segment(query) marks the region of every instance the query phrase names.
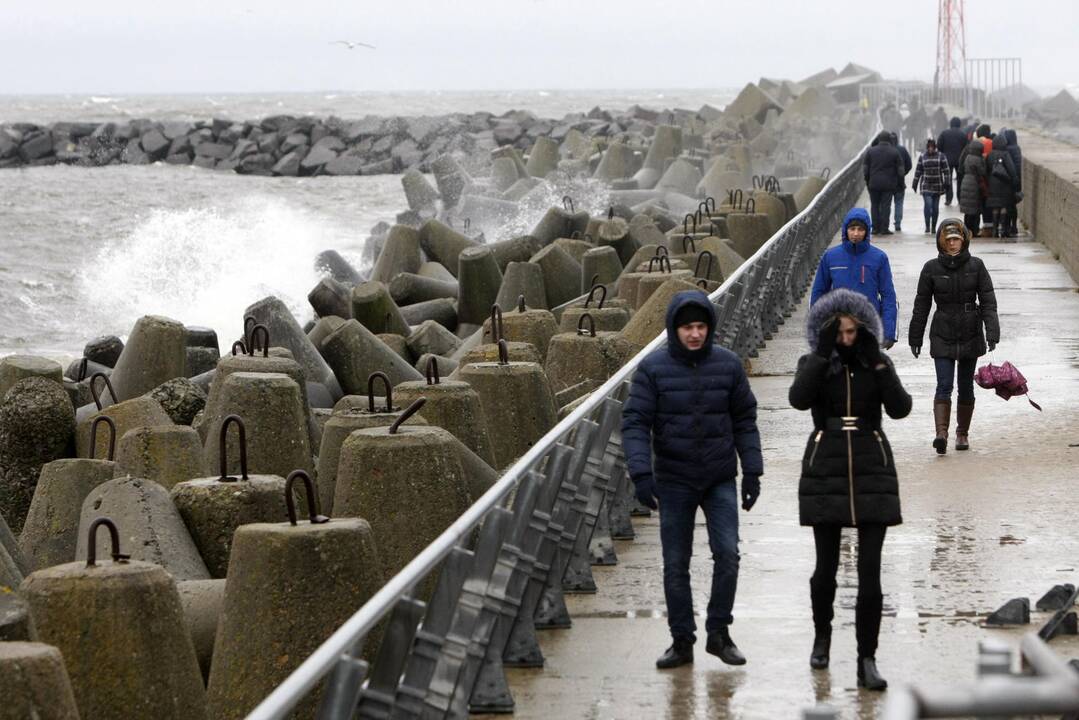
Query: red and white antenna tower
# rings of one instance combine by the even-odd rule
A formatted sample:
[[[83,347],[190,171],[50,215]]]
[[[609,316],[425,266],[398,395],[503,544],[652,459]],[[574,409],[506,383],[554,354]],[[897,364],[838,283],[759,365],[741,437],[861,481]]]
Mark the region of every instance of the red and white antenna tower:
[[[935,88],[956,86],[963,82],[965,73],[965,39],[964,0],[939,0],[937,49],[936,68],[934,82]]]

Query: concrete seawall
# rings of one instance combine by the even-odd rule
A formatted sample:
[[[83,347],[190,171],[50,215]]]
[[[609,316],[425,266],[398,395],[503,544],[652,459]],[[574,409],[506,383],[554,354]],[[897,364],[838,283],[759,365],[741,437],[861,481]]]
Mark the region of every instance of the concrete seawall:
[[[1024,200],[1019,206],[1021,221],[1054,255],[1067,269],[1073,279],[1079,282],[1079,146],[1067,144],[1028,132],[1021,139],[1024,156],[1022,169]]]

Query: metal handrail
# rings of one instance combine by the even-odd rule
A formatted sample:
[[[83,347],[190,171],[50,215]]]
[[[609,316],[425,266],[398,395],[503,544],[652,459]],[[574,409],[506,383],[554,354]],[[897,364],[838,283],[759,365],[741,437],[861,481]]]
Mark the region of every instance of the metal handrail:
[[[666,342],[666,333],[661,333],[554,427],[520,458],[507,469],[500,479],[444,531],[381,588],[256,707],[247,716],[248,720],[276,720],[286,717],[296,704],[333,670],[342,657],[354,657],[365,636],[392,610],[399,599],[407,595],[480,524],[491,510],[500,505],[528,472],[537,468],[552,449],[587,419],[608,399],[614,396],[630,378],[643,358]],[[789,221],[722,283],[708,298],[714,303],[720,303],[723,296],[736,288],[746,297],[745,280],[753,273],[759,275],[757,264],[806,221],[831,195],[842,184],[847,183],[865,151],[866,147],[828,182],[804,210]],[[824,238],[824,246],[830,239],[834,230]]]

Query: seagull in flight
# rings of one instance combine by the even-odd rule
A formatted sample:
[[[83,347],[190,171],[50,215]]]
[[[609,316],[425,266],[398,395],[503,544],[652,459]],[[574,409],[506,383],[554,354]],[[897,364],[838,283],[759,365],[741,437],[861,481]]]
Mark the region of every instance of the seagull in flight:
[[[336,41],[332,41],[328,44],[341,44],[346,46],[348,50],[352,50],[358,47],[363,47],[375,50],[375,46],[366,43],[343,40],[338,40]]]

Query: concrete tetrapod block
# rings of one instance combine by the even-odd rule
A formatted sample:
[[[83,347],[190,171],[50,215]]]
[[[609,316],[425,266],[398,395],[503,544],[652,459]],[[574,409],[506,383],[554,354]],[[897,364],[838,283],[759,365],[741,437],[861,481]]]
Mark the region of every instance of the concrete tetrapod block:
[[[587,334],[588,320],[585,320],[586,334],[580,334],[576,331],[556,334],[552,339],[544,368],[552,392],[556,394],[579,383],[590,381],[602,384],[635,354],[636,346],[615,332],[597,332],[593,335]]]
[[[0,647],[0,696],[3,700],[2,715],[7,718],[32,718],[36,720],[78,720],[79,716],[71,684],[60,651],[54,646],[33,642],[1,642]]]
[[[389,231],[382,249],[370,273],[369,280],[388,283],[398,274],[402,272],[415,273],[419,268],[422,261],[420,249],[419,232],[415,229],[404,225],[394,225]]]
[[[351,316],[351,304],[350,287],[335,280],[331,277],[324,277],[308,294],[308,300],[318,317],[335,316],[344,318]]]
[[[469,223],[471,229],[490,232],[506,225],[518,216],[520,209],[518,203],[473,193],[464,196],[454,211],[453,217]]]
[[[226,381],[232,374],[240,372],[253,373],[274,373],[288,375],[301,390],[305,418],[309,417],[309,403],[307,393],[307,380],[304,370],[296,361],[286,357],[264,356],[258,354],[251,356],[239,354],[223,356],[219,362],[208,392],[205,408],[201,419],[196,428],[205,443],[212,432],[217,430],[224,419],[230,413],[223,409],[223,394]],[[210,458],[209,462],[213,463],[214,459]]]
[[[337,250],[326,250],[319,253],[314,264],[316,271],[326,274],[346,286],[350,286],[360,283],[365,279]]]
[[[0,592],[0,643],[4,643],[16,641],[32,641],[38,638],[27,605],[17,594],[18,584],[11,586],[5,586],[8,590]]]
[[[696,165],[683,158],[677,158],[664,173],[656,185],[656,189],[675,191],[691,197],[696,195],[698,185],[702,179],[702,174]]]
[[[501,199],[513,202],[520,202],[533,191],[546,185],[542,179],[531,177],[520,178],[504,191],[501,194]]]
[[[216,419],[216,425],[209,425],[203,453],[206,468],[218,468],[220,454],[220,434],[214,431],[227,415],[237,415],[244,418],[250,471],[254,473],[284,476],[296,469],[314,472],[310,432],[300,388],[291,377],[278,373],[260,373],[234,372],[225,379],[221,390],[220,419]],[[228,439],[228,473],[233,474],[241,471],[238,434],[229,434]]]
[[[220,353],[217,348],[201,347],[194,347],[188,346],[185,350],[185,370],[184,377],[189,378],[207,371],[213,369],[220,357]]]
[[[458,362],[451,357],[434,355],[430,353],[425,353],[418,358],[414,366],[418,371],[425,372],[429,362],[432,358],[436,361],[441,372],[448,374],[452,373],[458,366]]]
[[[75,561],[81,513],[85,499],[95,488],[117,476],[118,470],[117,462],[106,460],[76,458],[55,460],[43,466],[36,491],[19,540],[20,548],[34,570]]]
[[[341,397],[344,393],[333,372],[304,332],[284,303],[278,298],[269,296],[248,307],[245,311],[245,316],[253,316],[258,324],[266,325],[274,344],[288,348],[303,371],[306,379],[324,384],[335,400]]]
[[[392,299],[400,305],[407,305],[442,298],[457,298],[459,287],[455,279],[447,281],[411,273],[400,273],[389,283],[389,291]]]
[[[467,383],[448,379],[435,382],[433,377],[426,380],[399,384],[394,390],[396,400],[406,407],[422,397],[427,399],[421,411],[427,423],[446,429],[488,465],[493,467],[495,461],[488,433],[488,426],[478,394]]]
[[[583,234],[587,231],[590,217],[586,211],[573,212],[557,207],[551,207],[545,214],[529,235],[539,241],[544,246],[548,245],[558,238],[563,237],[572,237],[575,232]]]
[[[560,151],[558,143],[549,137],[541,135],[536,140],[529,154],[525,169],[529,176],[540,178],[545,177],[557,168],[560,157]]]
[[[205,408],[208,397],[204,390],[188,378],[175,378],[164,383],[148,393],[149,397],[157,401],[172,421],[178,425],[190,426],[193,422],[196,415]],[[214,362],[214,370],[219,361],[217,357]]]
[[[581,316],[587,313],[591,316],[596,332],[617,332],[622,330],[631,318],[629,312],[625,307],[617,306],[608,306],[598,307],[594,304],[590,307],[577,306],[566,308],[563,312],[559,324],[558,331],[562,333],[577,333]]]
[[[558,331],[558,325],[553,314],[546,310],[538,309],[530,309],[526,308],[523,312],[518,308],[502,314],[502,337],[510,342],[530,343],[536,350],[542,364],[546,359],[548,345],[551,339]],[[492,337],[491,319],[487,318],[483,325],[482,343],[493,344],[497,353],[496,339]]]
[[[677,269],[670,272],[654,272],[646,273],[638,280],[635,304],[636,309],[642,307],[656,290],[665,283],[673,279],[682,280],[691,284],[696,282],[692,271],[685,269]]]
[[[636,253],[638,249],[649,245],[666,246],[667,242],[667,237],[654,218],[647,214],[641,213],[633,216],[629,222],[628,231],[629,236],[635,244],[630,249],[630,257],[626,258],[622,253],[620,257],[624,263],[628,263],[632,257],[632,253]]]
[[[114,335],[107,335],[95,338],[84,345],[83,356],[89,360],[110,368],[114,367],[125,345],[120,338]]]
[[[78,709],[82,718],[127,718],[147,720],[206,718],[206,696],[195,653],[185,625],[175,582],[164,567],[146,562],[102,560],[111,554],[102,551],[93,566],[81,561],[37,571],[25,580],[20,591],[30,607],[40,640],[57,647],[63,655]],[[116,551],[136,550],[135,546],[125,542]]]
[[[727,223],[734,249],[738,254],[747,259],[753,255],[772,235],[772,224],[768,215],[761,213],[732,213],[727,216]]]
[[[568,254],[571,258],[579,264],[582,262],[584,253],[596,246],[586,240],[567,238],[558,238],[552,244],[558,247]]]
[[[456,302],[448,298],[443,298],[404,306],[400,308],[402,316],[410,326],[416,326],[427,320],[433,320],[451,331],[455,330],[458,325]]]
[[[556,423],[557,410],[548,380],[541,366],[537,363],[519,362],[500,363],[496,362],[484,362],[462,366],[458,371],[461,379],[471,385],[479,394],[488,426],[488,432],[498,469],[504,469],[523,454]]]
[[[343,324],[323,341],[322,350],[348,394],[358,394],[366,392],[368,380],[372,373],[380,371],[386,373],[394,384],[405,381],[419,379],[423,377],[411,365],[353,318]]]
[[[457,204],[464,192],[472,183],[472,179],[452,155],[442,154],[430,164],[431,172],[434,174],[438,191],[446,207],[451,207]]]
[[[419,357],[427,353],[447,356],[452,355],[461,344],[461,340],[443,326],[432,320],[427,320],[417,328],[413,332],[407,339],[407,347],[413,357]]]
[[[490,179],[491,187],[499,193],[506,191],[520,179],[517,166],[513,159],[508,157],[496,158],[492,161]]]
[[[437,220],[428,220],[419,228],[419,238],[421,247],[428,258],[435,260],[442,265],[456,278],[458,274],[458,257],[463,250],[479,244],[445,224]]]
[[[6,547],[0,547],[0,594],[11,592],[18,588],[24,577],[23,573],[9,552]]]
[[[1015,625],[1030,624],[1030,603],[1029,598],[1012,598],[985,619],[985,625]]]
[[[535,263],[514,261],[508,264],[495,303],[504,308],[512,307],[516,305],[520,296],[524,296],[527,305],[534,308],[547,308],[547,301],[542,268]]]
[[[603,154],[598,165],[592,174],[593,178],[610,182],[627,178],[633,175],[638,169],[633,148],[623,143],[614,143],[609,145]]]
[[[621,332],[622,336],[635,345],[638,349],[642,348],[662,333],[666,333],[666,311],[671,299],[679,292],[686,290],[700,289],[692,283],[677,279],[671,279],[662,284],[636,312]]]
[[[177,321],[158,316],[143,316],[135,324],[110,377],[118,401],[128,400],[148,392],[164,382],[177,377],[186,377],[186,358],[187,336],[183,325]]]
[[[794,194],[795,203],[799,213],[806,208],[813,199],[817,196],[827,183],[826,179],[820,176],[814,175],[807,177]]]
[[[125,433],[119,440],[116,458],[116,463],[121,473],[154,481],[169,490],[178,483],[206,475],[202,441],[197,431],[190,427],[178,425],[134,428]]]
[[[67,393],[61,384],[37,376],[17,381],[0,402],[0,514],[6,519],[14,533],[20,532],[34,492],[42,465],[51,461],[69,455],[74,428],[74,409]]]
[[[756,212],[768,215],[770,231],[769,237],[780,229],[788,220],[788,209],[785,203],[775,194],[758,190],[751,193],[751,197],[754,201]]]
[[[372,280],[354,287],[351,294],[351,316],[373,333],[391,333],[407,336],[410,332],[410,328],[390,294],[388,287],[382,282]]]
[[[310,341],[314,344],[316,348],[320,347],[323,340],[330,334],[344,323],[345,319],[339,316],[332,316],[320,317],[313,328],[307,334]],[[351,317],[351,305],[349,311],[349,317]]]
[[[637,182],[637,186],[642,189],[653,189],[661,178],[667,159],[677,157],[682,151],[682,129],[675,126],[662,124],[657,126],[641,169],[633,177]]]
[[[327,515],[335,511],[334,498],[342,444],[351,433],[357,430],[388,426],[400,418],[402,411],[400,406],[387,408],[384,401],[377,403],[375,412],[368,411],[368,397],[347,396],[342,399],[355,398],[356,405],[336,410],[324,426],[318,458],[318,469],[317,482],[320,512]],[[413,425],[427,425],[426,419],[420,415],[413,415],[404,422]]]
[[[81,511],[75,557],[78,562],[87,559],[87,533],[94,520],[102,516],[114,519],[119,529],[123,548],[136,560],[161,565],[175,580],[209,579],[209,573],[182,519],[169,496],[169,492],[155,482],[139,478],[119,477],[101,484],[88,493]],[[107,534],[98,533],[97,554],[99,558],[108,556]]]
[[[439,199],[438,191],[431,185],[425,176],[416,169],[410,168],[404,172],[401,178],[402,185],[409,208],[413,210],[420,211],[433,208]]]
[[[385,580],[373,532],[366,521],[356,518],[335,519],[313,524],[305,517],[296,523],[259,523],[240,526],[234,538],[222,613],[219,621],[207,693],[211,717],[220,720],[243,718],[380,588]],[[322,683],[302,700],[289,717],[313,720],[324,690]],[[256,626],[264,631],[251,632]]]
[[[18,541],[8,526],[2,515],[0,515],[0,545],[7,553],[19,571],[24,577],[30,573],[34,568],[28,557],[23,551]]]
[[[526,262],[544,246],[535,238],[529,235],[524,235],[506,240],[487,244],[494,256],[500,271],[505,273],[510,262]]]
[[[696,195],[720,199],[725,197],[729,191],[738,189],[744,186],[747,180],[741,172],[729,169],[728,162],[725,158],[720,157],[715,160],[699,183],[696,189]]]
[[[539,265],[543,272],[545,289],[548,308],[554,308],[579,296],[581,280],[581,266],[564,251],[555,245],[548,245],[531,258],[530,262]]]
[[[499,358],[499,345],[491,343],[477,345],[462,355],[459,360],[458,368],[448,376],[453,379],[461,379],[461,372],[466,366],[478,363],[486,363],[497,362]],[[515,341],[507,341],[507,354],[509,362],[535,363],[542,365],[540,353],[532,343]]]
[[[495,301],[502,283],[503,277],[490,248],[486,245],[464,249],[459,256],[459,271],[458,276],[460,287],[457,310],[459,323],[480,324],[489,313],[491,306]]]
[[[20,380],[29,377],[39,377],[59,383],[63,383],[63,369],[59,363],[45,358],[27,355],[11,355],[0,360],[0,398],[2,398],[13,385]]]
[[[448,282],[456,282],[456,276],[448,270],[446,266],[440,262],[430,260],[423,263],[417,273],[421,277]]]
[[[610,246],[601,246],[590,249],[583,254],[581,262],[581,279],[580,292],[585,293],[591,288],[593,281],[602,284],[614,284],[617,280],[623,269],[622,263],[615,248]]]
[[[174,424],[172,420],[157,401],[147,396],[141,396],[109,406],[91,415],[85,420],[79,423],[76,433],[76,455],[89,458],[89,449],[91,441],[91,428],[95,419],[102,416],[110,417],[115,425],[118,439],[131,430],[144,427],[170,426]],[[105,459],[108,451],[108,443],[103,441],[101,434],[102,429],[99,425],[94,457],[98,459]]]
[[[336,513],[346,515],[366,514],[377,542],[384,575],[389,578],[398,572],[464,512],[472,502],[454,437],[449,431],[433,426],[405,426],[390,434],[390,427],[381,427],[355,431],[342,444],[334,502]],[[417,594],[424,598],[433,588],[433,576],[421,583],[427,590]]]
[[[218,624],[223,606],[226,581],[222,579],[184,581],[177,583],[177,589],[179,594],[185,622],[197,657],[204,681],[208,680]]]
[[[408,346],[406,338],[402,335],[391,333],[380,333],[375,336],[409,364],[413,364],[413,356]]]

